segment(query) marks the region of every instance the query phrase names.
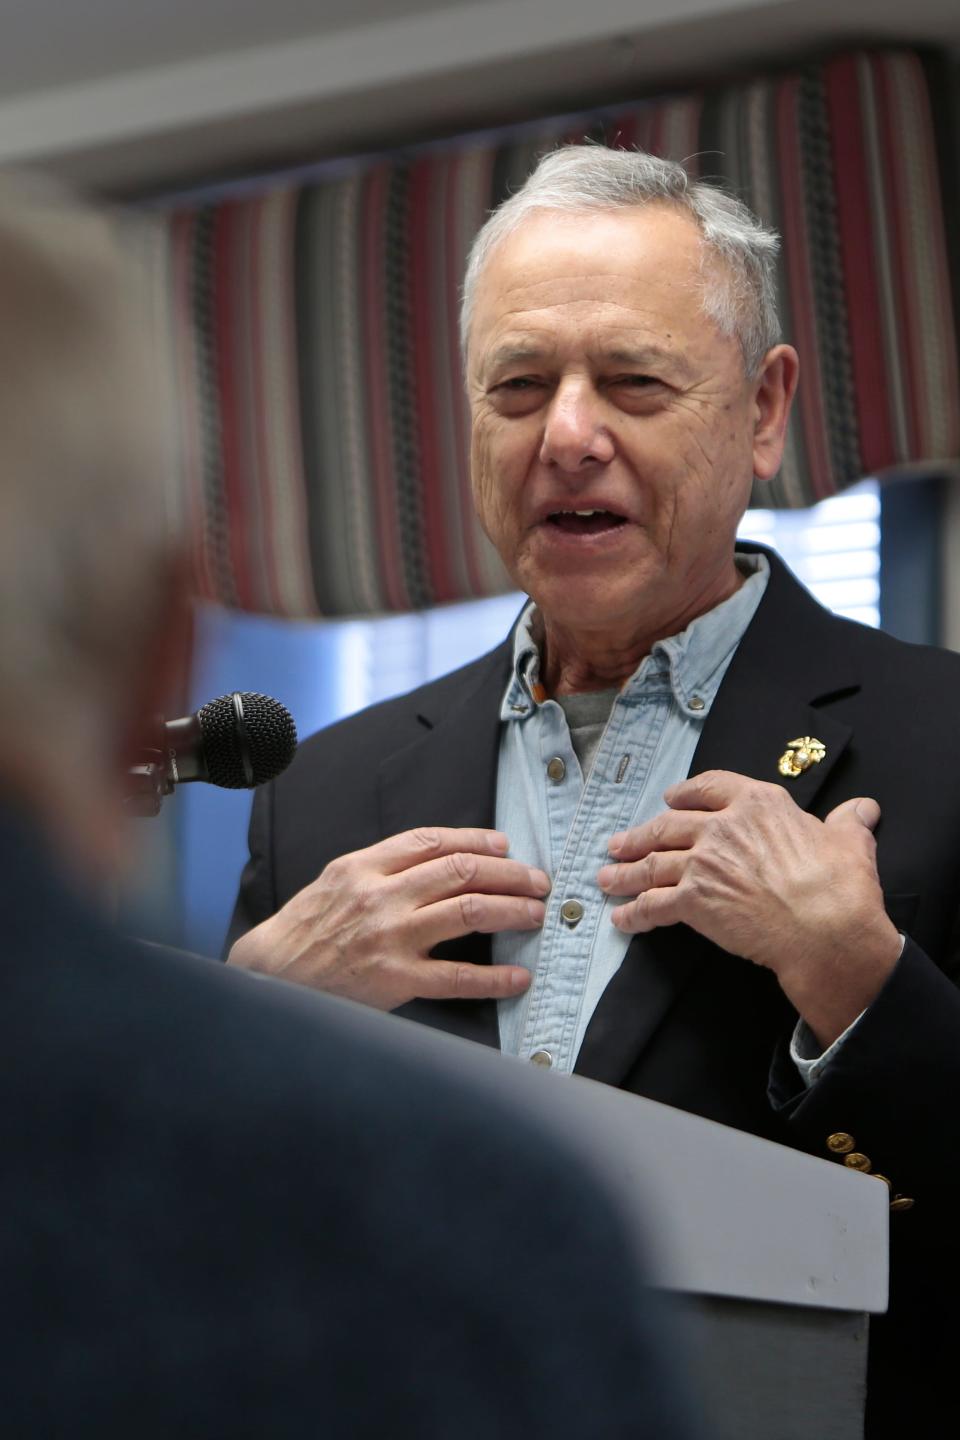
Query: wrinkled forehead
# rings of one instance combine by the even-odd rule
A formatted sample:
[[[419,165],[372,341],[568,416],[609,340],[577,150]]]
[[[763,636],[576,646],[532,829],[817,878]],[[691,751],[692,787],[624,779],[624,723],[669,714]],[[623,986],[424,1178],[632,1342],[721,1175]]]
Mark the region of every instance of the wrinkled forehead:
[[[659,337],[664,344],[680,333],[688,341],[695,332],[711,328],[703,313],[704,249],[701,234],[695,222],[673,205],[653,203],[641,207],[599,212],[534,211],[494,247],[477,280],[468,348],[468,369],[474,368],[489,351],[510,345],[563,343],[565,334],[602,344],[604,337]]]

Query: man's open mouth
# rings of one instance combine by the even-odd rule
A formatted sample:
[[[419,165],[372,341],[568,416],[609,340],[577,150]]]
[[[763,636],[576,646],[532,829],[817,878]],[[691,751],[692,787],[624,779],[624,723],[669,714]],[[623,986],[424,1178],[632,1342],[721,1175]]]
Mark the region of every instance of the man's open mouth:
[[[546,523],[569,534],[576,535],[597,535],[623,526],[626,522],[625,517],[603,509],[583,509],[581,510],[559,510],[548,515]]]

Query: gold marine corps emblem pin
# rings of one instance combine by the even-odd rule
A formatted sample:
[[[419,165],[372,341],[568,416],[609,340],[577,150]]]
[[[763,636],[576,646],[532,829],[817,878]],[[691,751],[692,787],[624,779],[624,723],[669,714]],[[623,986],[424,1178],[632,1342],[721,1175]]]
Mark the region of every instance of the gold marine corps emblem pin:
[[[819,764],[826,754],[826,747],[814,737],[804,736],[787,742],[789,746],[779,760],[778,767],[780,775],[789,778],[795,778],[815,764]]]

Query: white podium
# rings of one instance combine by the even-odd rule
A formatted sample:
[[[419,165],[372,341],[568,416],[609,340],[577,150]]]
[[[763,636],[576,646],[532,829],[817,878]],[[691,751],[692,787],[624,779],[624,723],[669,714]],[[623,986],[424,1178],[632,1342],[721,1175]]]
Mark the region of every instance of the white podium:
[[[667,1292],[681,1316],[703,1405],[718,1440],[862,1440],[868,1317],[887,1308],[889,1195],[884,1184],[829,1160],[820,1160],[672,1108],[576,1077],[554,1075],[455,1038],[401,1020],[401,1042],[471,1078],[571,1142],[601,1172],[651,1266],[654,1286]]]
[[[572,1077],[556,1077],[552,1101],[566,1110],[569,1135],[588,1154],[617,1194],[653,1264],[655,1285],[669,1292],[683,1317],[704,1405],[719,1440],[862,1440],[869,1315],[887,1309],[889,1195],[885,1185],[867,1176],[659,1104]]]
[[[438,1086],[446,1074],[465,1076],[509,1109],[521,1111],[581,1153],[605,1181],[648,1264],[653,1283],[680,1313],[689,1349],[684,1362],[692,1368],[715,1440],[862,1440],[869,1316],[887,1307],[889,1197],[885,1184],[829,1160],[817,1159],[687,1113],[577,1077],[557,1075],[404,1019],[324,996],[325,1003],[343,1008],[360,1043],[367,1032],[399,1054],[415,1054],[436,1067]],[[283,983],[251,975],[259,984]]]

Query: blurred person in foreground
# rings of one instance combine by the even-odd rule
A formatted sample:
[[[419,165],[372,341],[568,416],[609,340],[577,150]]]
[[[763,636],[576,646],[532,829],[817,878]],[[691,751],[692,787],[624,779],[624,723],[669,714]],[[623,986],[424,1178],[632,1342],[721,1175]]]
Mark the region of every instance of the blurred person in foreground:
[[[476,510],[513,579],[531,598],[506,642],[488,656],[428,686],[341,723],[302,746],[294,765],[254,802],[249,861],[233,922],[231,962],[392,1009],[558,1070],[575,1072],[882,1176],[891,1197],[891,1311],[871,1327],[867,1435],[896,1435],[923,1415],[960,1428],[950,1331],[937,1316],[960,1274],[957,1082],[960,1078],[960,995],[955,987],[960,886],[959,660],[834,617],[812,600],[774,553],[735,540],[753,485],[778,473],[800,362],[782,341],[774,302],[777,241],[738,200],[653,156],[576,145],[550,154],[479,232],[466,273],[463,330]]]
[[[103,218],[7,179],[0,190],[0,847],[3,868],[0,1069],[2,1075],[0,1263],[1,1425],[9,1436],[375,1437],[691,1436],[678,1395],[663,1381],[645,1293],[612,1203],[568,1151],[455,1078],[437,1059],[412,1059],[406,1027],[354,1007],[178,954],[134,946],[113,933],[90,900],[108,887],[131,840],[122,818],[122,775],[147,718],[175,690],[188,658],[185,571],[162,505],[166,440],[130,280]]]

